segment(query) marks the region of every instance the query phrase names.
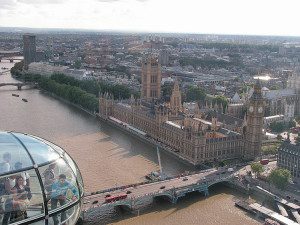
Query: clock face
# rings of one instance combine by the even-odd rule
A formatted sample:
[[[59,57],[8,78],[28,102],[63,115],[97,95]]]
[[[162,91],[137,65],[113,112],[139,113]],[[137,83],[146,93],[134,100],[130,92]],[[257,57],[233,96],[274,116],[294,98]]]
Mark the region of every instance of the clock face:
[[[249,108],[249,112],[253,112],[254,110],[253,106],[250,106]]]
[[[259,107],[258,110],[259,113],[262,113],[263,112],[263,108],[261,107]]]

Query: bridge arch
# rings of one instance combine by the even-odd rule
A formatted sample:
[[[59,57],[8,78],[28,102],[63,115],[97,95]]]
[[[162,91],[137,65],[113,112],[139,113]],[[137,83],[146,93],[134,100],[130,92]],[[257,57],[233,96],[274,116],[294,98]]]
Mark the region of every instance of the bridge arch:
[[[127,203],[122,203],[118,204],[115,204],[114,207],[117,211],[124,211],[128,212],[132,211],[132,207],[131,204]]]
[[[174,196],[172,194],[168,193],[160,193],[153,196],[153,201],[166,200],[169,202],[173,202],[174,198]]]
[[[230,184],[229,180],[217,180],[213,181],[208,184],[208,188],[210,188],[214,187],[218,185],[222,185],[220,184],[227,186]]]

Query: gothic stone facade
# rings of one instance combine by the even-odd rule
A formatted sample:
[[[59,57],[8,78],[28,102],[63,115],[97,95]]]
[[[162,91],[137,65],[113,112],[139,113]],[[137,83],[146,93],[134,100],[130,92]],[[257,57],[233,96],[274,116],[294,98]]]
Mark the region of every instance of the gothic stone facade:
[[[210,121],[206,120],[209,116],[201,114],[197,106],[193,115],[182,107],[181,96],[178,81],[175,82],[169,104],[160,100],[161,91],[160,83],[161,79],[160,65],[157,58],[150,56],[142,64],[142,80],[141,99],[133,99],[122,102],[114,100],[111,95],[107,94],[100,96],[99,103],[99,115],[103,118],[118,121],[129,128],[131,126],[145,133],[147,137],[160,142],[163,146],[171,149],[175,153],[186,160],[195,165],[209,162],[213,162],[236,158],[253,159],[260,154],[261,145],[264,107],[261,91],[261,87],[259,82],[255,85],[253,94],[250,100],[250,106],[247,113],[247,120],[244,124],[237,122],[241,119],[228,115],[229,116],[211,114]],[[231,124],[225,121],[235,121]]]
[[[260,107],[261,107],[262,101],[256,94],[257,99],[253,99],[249,111],[249,117],[244,128],[244,132],[239,133],[228,129],[214,118],[210,121],[205,120],[199,115],[186,115],[182,112],[176,113],[176,115],[172,114],[172,110],[164,104],[158,104],[150,106],[141,100],[130,99],[130,101],[122,102],[115,101],[110,95],[107,94],[99,98],[99,113],[101,117],[108,119],[112,117],[132,126],[146,133],[148,137],[160,142],[165,146],[170,147],[174,152],[194,165],[210,162],[220,161],[237,158],[253,159],[259,155],[261,146],[261,133],[263,117]]]
[[[288,142],[290,141],[286,141],[284,142],[283,142],[278,151],[278,155],[277,162],[278,166],[282,168],[288,169],[291,173],[294,180],[300,181],[300,145],[298,145]]]

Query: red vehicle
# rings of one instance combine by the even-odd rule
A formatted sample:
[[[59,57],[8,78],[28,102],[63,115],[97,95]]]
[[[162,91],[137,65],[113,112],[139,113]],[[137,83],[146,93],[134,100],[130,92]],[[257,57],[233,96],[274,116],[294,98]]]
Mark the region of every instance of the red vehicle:
[[[267,159],[264,159],[260,160],[260,163],[263,165],[267,165],[269,162],[269,160]]]
[[[108,203],[120,200],[125,199],[127,198],[127,194],[121,194],[121,195],[106,197],[105,199],[105,203]]]

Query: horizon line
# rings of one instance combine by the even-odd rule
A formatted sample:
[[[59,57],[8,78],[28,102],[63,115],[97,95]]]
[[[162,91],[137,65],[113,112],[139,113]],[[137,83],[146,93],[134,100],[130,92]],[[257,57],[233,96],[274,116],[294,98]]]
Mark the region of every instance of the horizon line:
[[[192,35],[207,35],[228,36],[242,36],[263,37],[281,37],[296,38],[300,38],[300,35],[294,35],[264,34],[251,34],[229,33],[207,33],[189,32],[185,32],[165,31],[166,32],[160,31],[153,31],[131,30],[127,30],[107,29],[85,28],[68,28],[50,27],[44,28],[38,27],[34,27],[12,26],[1,26],[0,24],[0,29],[22,29],[43,30],[61,30],[70,31],[91,32],[95,33],[100,32],[124,33],[146,34],[171,34]],[[4,32],[6,31],[2,31],[0,32]]]

